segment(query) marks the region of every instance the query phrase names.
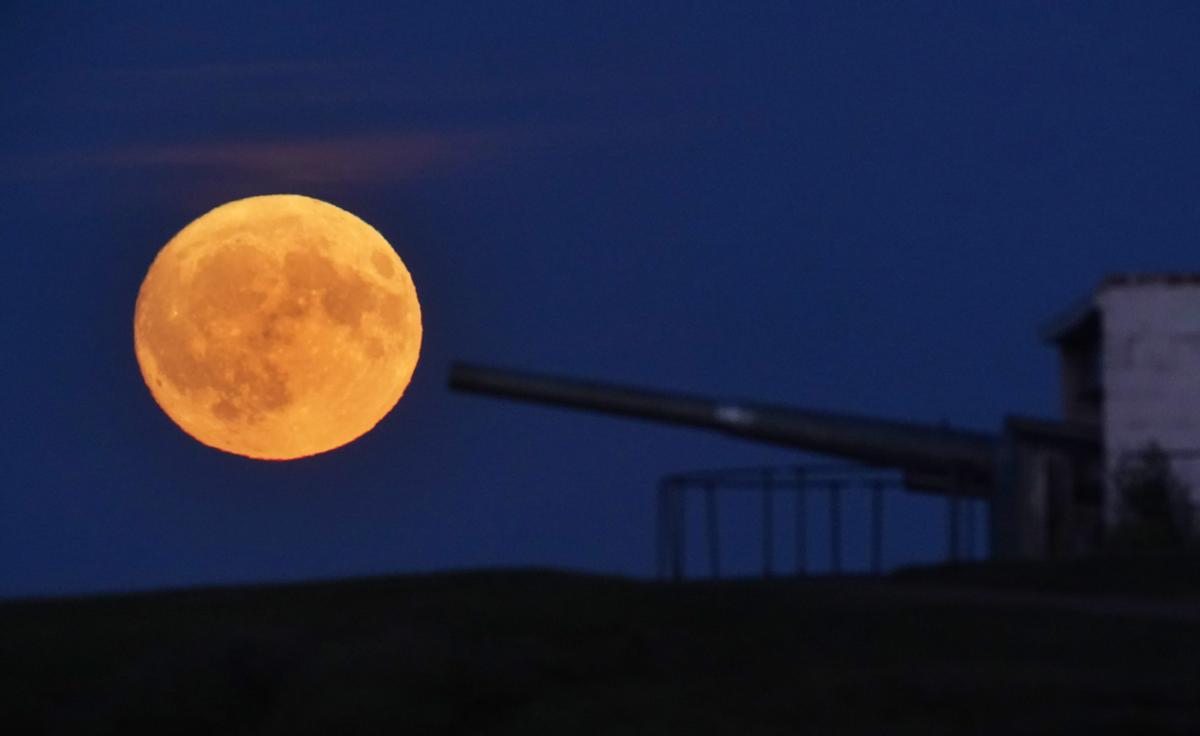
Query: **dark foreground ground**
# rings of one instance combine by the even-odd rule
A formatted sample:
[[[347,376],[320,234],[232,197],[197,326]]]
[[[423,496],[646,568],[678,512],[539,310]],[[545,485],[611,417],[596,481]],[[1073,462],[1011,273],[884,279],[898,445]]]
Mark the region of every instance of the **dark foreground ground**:
[[[661,734],[1200,733],[1200,568],[1193,559],[1108,565],[982,567],[908,572],[888,579],[660,584],[542,571],[461,573],[288,586],[200,590],[0,605],[0,733],[434,734]]]

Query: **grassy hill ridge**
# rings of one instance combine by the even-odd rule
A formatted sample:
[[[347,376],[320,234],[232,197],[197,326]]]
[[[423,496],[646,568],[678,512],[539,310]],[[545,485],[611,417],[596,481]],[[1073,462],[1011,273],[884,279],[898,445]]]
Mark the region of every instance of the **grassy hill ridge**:
[[[948,581],[963,584],[958,570],[904,572],[891,582],[857,579],[702,582],[674,585],[542,570],[466,572],[289,585],[230,587],[0,604],[0,708],[9,733],[111,733],[344,734],[392,731],[427,734],[630,733],[964,733],[1200,733],[1200,621],[1073,611],[1025,596],[940,596]],[[1163,595],[1177,598],[1188,589],[1171,584]]]

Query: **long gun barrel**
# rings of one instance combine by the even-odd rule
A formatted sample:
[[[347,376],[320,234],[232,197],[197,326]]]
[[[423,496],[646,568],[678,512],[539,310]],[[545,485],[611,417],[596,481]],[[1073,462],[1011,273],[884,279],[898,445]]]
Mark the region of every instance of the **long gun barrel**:
[[[872,465],[898,468],[913,476],[927,479],[929,488],[941,484],[965,493],[982,494],[992,478],[998,440],[994,435],[927,425],[743,402],[723,402],[692,395],[669,393],[494,368],[458,362],[451,367],[449,384],[455,390],[715,430],[756,441],[852,459]]]

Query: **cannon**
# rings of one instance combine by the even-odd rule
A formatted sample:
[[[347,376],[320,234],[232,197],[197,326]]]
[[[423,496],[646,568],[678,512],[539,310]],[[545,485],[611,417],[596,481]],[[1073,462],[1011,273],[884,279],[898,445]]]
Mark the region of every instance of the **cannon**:
[[[932,425],[740,401],[718,400],[699,396],[621,386],[457,362],[450,369],[449,385],[454,390],[711,430],[750,440],[854,460],[867,465],[895,468],[904,471],[909,488],[949,495],[988,497],[992,491],[999,438],[991,434]]]
[[[1102,443],[1099,426],[1008,415],[999,433],[994,434],[935,425],[751,402],[720,400],[695,395],[645,389],[457,362],[450,367],[449,384],[452,390],[723,432],[743,439],[848,459],[867,465],[900,470],[907,490],[944,495],[954,504],[963,497],[988,501],[990,553],[994,558],[1047,557],[1077,554],[1094,546],[1101,531],[1100,501],[1103,478]]]

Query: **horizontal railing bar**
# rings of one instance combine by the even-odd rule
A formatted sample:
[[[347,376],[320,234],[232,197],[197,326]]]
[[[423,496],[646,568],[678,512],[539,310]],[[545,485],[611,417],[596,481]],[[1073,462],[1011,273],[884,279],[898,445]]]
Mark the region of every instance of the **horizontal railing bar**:
[[[774,492],[802,492],[827,490],[831,483],[836,483],[847,491],[870,490],[875,481],[870,479],[857,479],[853,482],[847,482],[846,479],[830,478],[826,479],[792,482],[784,481],[775,481],[769,491]],[[680,490],[691,491],[711,487],[718,490],[739,491],[764,491],[763,483],[753,484],[746,482],[723,483],[711,481],[695,482],[678,482],[671,484]],[[888,481],[881,482],[884,489],[902,489],[906,487],[902,480]]]
[[[865,478],[872,479],[881,476],[897,477],[899,472],[888,468],[877,468],[849,465],[818,465],[814,466],[763,466],[710,470],[683,471],[663,476],[663,482],[686,483],[729,482],[743,478],[761,483],[762,473],[771,471],[778,480],[784,482],[793,481],[799,477],[829,479]]]

